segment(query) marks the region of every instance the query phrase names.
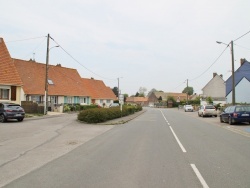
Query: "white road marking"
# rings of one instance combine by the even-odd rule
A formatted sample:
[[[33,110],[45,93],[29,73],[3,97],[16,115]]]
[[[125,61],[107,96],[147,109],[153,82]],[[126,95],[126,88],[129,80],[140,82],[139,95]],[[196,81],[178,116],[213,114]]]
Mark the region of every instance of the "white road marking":
[[[170,125],[169,127],[173,134],[177,142],[184,153],[186,153],[187,152],[181,143],[174,131]]]
[[[175,138],[181,149],[185,154],[187,152],[182,144],[178,138],[174,131],[170,125],[170,124],[164,115],[162,111],[161,112],[165,120],[169,126],[170,129]]]
[[[193,170],[201,183],[203,187],[204,188],[209,188],[209,187],[203,178],[199,171],[195,165],[196,164],[190,164]]]

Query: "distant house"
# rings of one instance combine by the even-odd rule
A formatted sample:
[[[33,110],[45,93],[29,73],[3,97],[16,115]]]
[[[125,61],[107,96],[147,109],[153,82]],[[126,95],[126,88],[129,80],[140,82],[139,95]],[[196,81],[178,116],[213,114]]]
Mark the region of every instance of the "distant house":
[[[0,102],[10,102],[14,103],[21,104],[21,98],[22,92],[21,88],[23,84],[23,83],[16,69],[3,39],[4,38],[0,38]]]
[[[82,79],[78,73],[76,69],[67,68],[63,67],[59,64],[55,66],[53,65],[49,65],[48,74],[48,96],[49,106],[53,108],[53,106],[60,104],[90,104],[91,102],[90,96],[87,92],[83,87],[82,83]],[[45,99],[45,82],[46,64],[38,63],[34,61],[28,61],[17,59],[12,59],[14,63],[16,69],[19,74],[22,81],[23,82],[21,100],[24,101],[33,101],[39,103],[44,103]]]
[[[241,59],[240,64],[241,65],[235,72],[235,102],[238,103],[250,103],[250,62],[249,62],[245,59]],[[226,97],[227,103],[232,103],[232,76],[230,76],[226,81]]]
[[[111,88],[106,86],[103,81],[99,80],[95,80],[94,78],[89,79],[85,78],[82,78],[82,82],[83,86],[90,95],[92,104],[97,104],[103,107],[107,107],[115,101],[113,100],[117,100],[117,98]]]
[[[149,105],[155,105],[153,104],[159,103],[159,99],[160,99],[164,102],[168,102],[167,101],[169,97],[173,97],[177,102],[184,101],[187,99],[187,94],[185,93],[177,93],[169,92],[155,91],[157,92],[152,92],[146,97],[148,97],[148,101]]]
[[[205,104],[207,103],[206,101],[207,97],[211,97],[211,100],[212,98],[214,104],[220,104],[218,103],[224,104],[226,103],[225,92],[225,82],[222,75],[218,75],[217,73],[213,73],[213,78],[202,88],[203,93],[201,96],[201,104]]]
[[[148,104],[148,98],[146,97],[127,97],[126,99],[126,103],[129,104],[137,104],[143,106],[147,106]]]

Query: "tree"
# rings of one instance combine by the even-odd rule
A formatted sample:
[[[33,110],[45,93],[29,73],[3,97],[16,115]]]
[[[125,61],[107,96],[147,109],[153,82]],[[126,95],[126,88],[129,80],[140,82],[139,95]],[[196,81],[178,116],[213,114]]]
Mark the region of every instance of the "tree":
[[[192,95],[194,91],[193,88],[194,87],[188,87],[184,88],[185,89],[181,92],[184,93],[188,93],[188,95]]]
[[[139,90],[139,96],[144,97],[145,96],[145,92],[148,90],[144,87],[140,87]]]
[[[212,104],[213,102],[212,98],[211,97],[207,97],[206,100],[207,104]]]
[[[124,101],[125,103],[128,96],[128,94],[123,94],[124,96]]]
[[[139,97],[139,93],[137,92],[135,96],[135,97]]]
[[[119,91],[118,93],[118,87],[114,87],[112,90],[117,97],[119,97],[118,95]]]
[[[159,103],[161,103],[162,99],[161,95],[158,99]]]

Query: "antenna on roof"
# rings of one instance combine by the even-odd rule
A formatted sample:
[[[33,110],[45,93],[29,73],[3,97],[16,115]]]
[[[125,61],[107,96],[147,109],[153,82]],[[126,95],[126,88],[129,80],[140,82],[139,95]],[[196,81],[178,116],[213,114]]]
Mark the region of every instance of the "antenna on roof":
[[[33,61],[35,61],[35,53],[33,53]]]

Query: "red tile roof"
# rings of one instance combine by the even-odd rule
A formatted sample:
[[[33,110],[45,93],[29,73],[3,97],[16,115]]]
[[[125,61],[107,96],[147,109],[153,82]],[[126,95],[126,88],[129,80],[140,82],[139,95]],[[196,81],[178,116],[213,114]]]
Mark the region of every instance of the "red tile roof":
[[[4,38],[0,38],[0,84],[5,85],[13,85],[20,86],[23,84],[19,75],[15,67],[10,55],[3,39]]]
[[[48,84],[48,95],[69,96],[90,96],[88,92],[83,88],[82,83],[82,79],[76,69],[61,67],[61,65],[53,66],[55,65],[49,65],[48,75],[48,79],[52,80],[53,84]],[[45,64],[39,63],[32,61],[26,61],[17,59],[13,59],[18,72],[24,84],[23,87],[25,94],[36,95],[44,95],[45,91],[45,79],[46,69],[45,71],[46,66]]]
[[[127,97],[126,100],[126,102],[147,102],[148,101],[148,97]]]
[[[82,78],[83,87],[87,89],[90,94],[91,98],[94,99],[105,99],[116,100],[117,98],[113,91],[108,87],[105,85],[103,81],[99,80],[92,79]]]

